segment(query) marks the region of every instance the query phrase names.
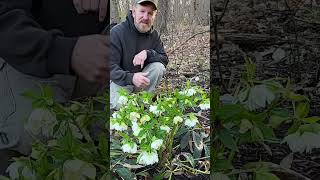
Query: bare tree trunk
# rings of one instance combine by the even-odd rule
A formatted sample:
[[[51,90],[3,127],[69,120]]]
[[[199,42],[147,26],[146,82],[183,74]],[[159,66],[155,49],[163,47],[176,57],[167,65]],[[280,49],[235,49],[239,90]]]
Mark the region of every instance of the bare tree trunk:
[[[113,23],[119,23],[120,21],[119,5],[119,1],[115,0],[111,0],[111,4],[110,8],[111,10],[111,14],[110,18],[111,17],[110,21],[111,25]]]
[[[158,12],[156,20],[156,26],[155,24],[156,29],[158,29],[159,30],[160,34],[168,32],[167,31],[167,26],[168,14],[169,10],[168,12],[169,5],[168,7],[169,2],[167,1],[159,1],[158,6]]]

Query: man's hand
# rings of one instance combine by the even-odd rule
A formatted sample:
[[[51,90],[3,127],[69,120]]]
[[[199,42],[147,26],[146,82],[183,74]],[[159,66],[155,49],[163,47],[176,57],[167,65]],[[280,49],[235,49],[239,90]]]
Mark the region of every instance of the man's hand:
[[[141,65],[141,69],[143,68],[145,60],[147,59],[147,51],[145,50],[141,51],[140,53],[136,54],[133,60],[133,64],[134,66]]]
[[[108,66],[108,51],[109,47],[108,43],[107,36],[101,35],[89,35],[87,36],[83,36],[79,38],[74,48],[71,61],[71,67],[75,72],[78,75],[91,82],[97,82],[101,84],[106,84],[109,75]]]
[[[76,9],[79,14],[87,13],[89,11],[99,11],[99,21],[103,21],[105,19],[107,12],[108,0],[73,0],[74,5]]]
[[[134,75],[132,81],[135,86],[139,88],[145,88],[150,84],[150,80],[147,78],[147,74],[148,76],[149,72],[137,72],[139,73],[134,73]]]

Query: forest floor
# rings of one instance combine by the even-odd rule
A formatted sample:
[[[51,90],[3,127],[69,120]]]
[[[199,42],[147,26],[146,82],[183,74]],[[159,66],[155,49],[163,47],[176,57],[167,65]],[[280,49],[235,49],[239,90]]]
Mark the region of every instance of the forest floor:
[[[289,79],[294,86],[295,91],[308,97],[310,101],[310,115],[313,116],[320,114],[320,39],[320,2],[299,0],[294,1],[292,0],[282,1],[260,0],[256,1],[246,0],[240,1],[230,0],[220,24],[218,26],[218,32],[222,37],[223,43],[220,49],[221,70],[223,82],[229,92],[234,92],[236,86],[244,69],[244,59],[243,53],[249,56],[257,66],[257,75],[259,79],[266,79],[278,77]],[[240,153],[237,154],[234,163],[234,167],[241,167],[244,163],[256,161],[265,161],[278,163],[290,153],[290,148],[284,144],[269,144],[271,148],[272,154],[268,154],[264,148],[260,146],[252,144],[247,144],[240,147]],[[320,171],[320,150],[314,150],[310,153],[294,153],[293,163],[291,169],[311,179],[319,179]],[[222,88],[220,81],[220,77],[217,64],[216,49],[212,47],[211,63],[214,63],[214,68],[211,73],[212,82],[219,84]],[[278,129],[276,133],[277,137],[283,136],[289,126],[285,125]],[[216,7],[223,7],[223,4],[216,3]],[[217,8],[221,15],[223,10]],[[290,179],[289,176],[284,179]]]

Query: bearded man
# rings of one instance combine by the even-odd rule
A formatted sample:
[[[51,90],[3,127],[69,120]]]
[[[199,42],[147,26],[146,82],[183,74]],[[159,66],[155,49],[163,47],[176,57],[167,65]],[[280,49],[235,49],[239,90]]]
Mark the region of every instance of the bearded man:
[[[154,22],[157,12],[157,2],[154,0],[135,0],[132,10],[128,14],[125,21],[112,28],[110,33],[111,47],[110,67],[111,71],[110,77],[111,81],[110,88],[110,108],[114,109],[118,109],[119,105],[118,101],[119,97],[119,89],[123,88],[130,92],[141,90],[152,92],[160,82],[165,72],[165,67],[168,63],[168,58],[164,50],[163,44],[157,31],[153,29]]]

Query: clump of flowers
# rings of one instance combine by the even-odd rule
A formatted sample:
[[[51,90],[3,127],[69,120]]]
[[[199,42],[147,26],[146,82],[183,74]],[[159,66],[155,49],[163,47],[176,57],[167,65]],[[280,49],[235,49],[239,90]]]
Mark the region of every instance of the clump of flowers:
[[[120,91],[121,95],[119,101],[121,105],[120,109],[112,114],[110,125],[112,132],[119,134],[122,139],[122,143],[121,150],[125,153],[133,154],[130,157],[136,158],[138,164],[145,165],[151,165],[159,162],[163,156],[164,149],[171,154],[172,148],[172,144],[174,136],[181,127],[181,126],[185,126],[189,128],[194,128],[199,122],[195,113],[186,113],[186,109],[200,110],[206,110],[210,109],[209,101],[206,92],[198,87],[192,87],[187,83],[187,88],[181,91],[176,91],[162,96],[158,96],[155,102],[152,101],[153,94],[145,92],[138,94],[132,94],[128,95],[126,91]]]

